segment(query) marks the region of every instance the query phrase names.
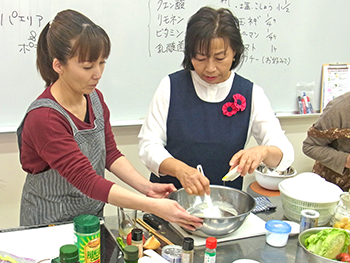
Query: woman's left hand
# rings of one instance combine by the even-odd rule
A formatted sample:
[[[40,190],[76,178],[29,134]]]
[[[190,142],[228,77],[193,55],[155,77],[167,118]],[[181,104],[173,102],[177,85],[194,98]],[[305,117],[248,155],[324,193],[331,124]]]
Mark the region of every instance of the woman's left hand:
[[[258,146],[247,149],[241,150],[234,155],[231,159],[229,164],[232,169],[238,165],[237,171],[243,176],[249,173],[253,173],[254,171],[259,165],[262,162],[271,167],[277,167],[280,162],[283,156],[282,151],[278,147],[274,146]]]
[[[170,193],[175,191],[177,190],[175,186],[172,184],[165,184],[155,183],[151,183],[151,187],[149,189],[146,194],[148,197],[157,198],[166,198]]]

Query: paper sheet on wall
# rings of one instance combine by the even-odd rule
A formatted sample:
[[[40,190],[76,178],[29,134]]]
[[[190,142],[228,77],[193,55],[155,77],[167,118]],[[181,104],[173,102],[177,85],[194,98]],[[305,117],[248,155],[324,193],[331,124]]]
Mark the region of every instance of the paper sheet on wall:
[[[320,107],[321,113],[328,103],[328,102],[341,95],[345,93],[350,91],[350,70],[349,68],[350,64],[324,64],[322,71],[322,84],[321,103]]]

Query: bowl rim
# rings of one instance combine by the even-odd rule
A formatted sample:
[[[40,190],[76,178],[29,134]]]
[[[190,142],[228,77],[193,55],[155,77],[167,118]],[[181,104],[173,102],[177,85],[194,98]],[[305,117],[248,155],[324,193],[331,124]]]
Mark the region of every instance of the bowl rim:
[[[292,177],[296,175],[296,173],[290,175],[286,175],[272,174],[264,174],[258,171],[256,171],[254,172],[260,176],[270,177],[277,178],[281,179],[288,178]]]
[[[226,189],[233,190],[237,192],[240,192],[251,198],[254,203],[253,207],[248,211],[244,213],[239,214],[235,216],[226,216],[224,217],[228,219],[235,218],[239,218],[243,216],[247,217],[255,208],[257,204],[255,198],[250,194],[242,190],[226,186],[218,185],[210,185],[210,188],[214,188],[219,189],[221,188]],[[174,199],[171,198],[171,196],[180,191],[184,191],[186,192],[184,188],[180,188],[176,190],[178,191],[171,192],[168,196],[167,198],[174,200]],[[221,217],[207,216],[203,216],[199,218],[208,219],[212,219],[223,218]]]
[[[305,246],[301,241],[302,236],[309,232],[313,232],[308,237],[319,232],[324,229],[331,229],[335,227],[313,227],[315,228],[310,228],[303,231],[298,235],[298,243],[302,248],[304,250],[305,254],[308,254],[316,257],[322,260],[328,260],[331,262],[340,262],[335,260],[334,260],[323,257],[316,254],[308,250]],[[346,229],[341,229],[344,230],[350,235],[350,231]]]
[[[258,166],[254,171],[254,172],[259,174],[260,175],[264,175],[270,177],[287,178],[292,177],[297,175],[297,171],[294,167],[290,166],[289,167],[285,169],[285,171],[290,168],[293,172],[292,174],[282,175],[278,174],[278,172],[285,172],[283,171],[278,171],[276,170],[271,173],[263,173],[257,169],[259,169],[259,167],[264,166],[266,167],[267,166],[263,163],[262,163],[258,165]]]

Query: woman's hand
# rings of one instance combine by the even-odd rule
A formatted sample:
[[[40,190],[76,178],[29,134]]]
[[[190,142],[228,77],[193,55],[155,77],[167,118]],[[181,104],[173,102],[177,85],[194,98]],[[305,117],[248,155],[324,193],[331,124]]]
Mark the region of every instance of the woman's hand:
[[[345,166],[346,168],[350,168],[350,153],[347,158],[347,160]]]
[[[128,208],[143,211],[154,214],[160,217],[169,222],[173,222],[178,224],[183,227],[190,230],[195,230],[195,228],[201,226],[203,220],[197,217],[191,215],[177,202],[173,200],[164,198],[153,198],[138,194],[124,188],[115,184],[111,188],[108,197],[108,203],[116,206]],[[173,189],[173,186],[170,184],[164,186],[164,188],[155,183],[155,188],[164,189]],[[155,195],[159,195],[159,192]]]
[[[232,169],[238,165],[237,171],[243,176],[249,173],[253,173],[254,171],[259,165],[262,162],[269,166],[274,167],[278,166],[283,156],[283,155],[280,149],[274,146],[257,146],[249,149],[241,150],[234,155],[231,159],[229,164]]]
[[[179,203],[173,200],[167,199],[158,199],[154,200],[156,203],[154,207],[154,211],[151,212],[169,222],[171,222],[179,224],[180,226],[193,231],[197,228],[202,226],[203,219],[190,215]]]
[[[165,184],[155,183],[151,183],[151,186],[149,190],[147,191],[146,196],[154,198],[167,198],[170,193],[175,191],[177,190],[175,186],[172,184]]]
[[[203,196],[205,193],[210,194],[210,183],[209,179],[196,169],[192,167],[188,166],[187,169],[181,171],[176,177],[177,177],[188,194],[193,195],[198,195]]]
[[[209,179],[201,174],[197,169],[192,167],[181,161],[174,158],[166,158],[160,165],[159,172],[162,174],[166,174],[177,178],[180,182],[188,194],[193,195],[198,195],[203,196],[206,192],[206,194],[210,194],[210,183]]]

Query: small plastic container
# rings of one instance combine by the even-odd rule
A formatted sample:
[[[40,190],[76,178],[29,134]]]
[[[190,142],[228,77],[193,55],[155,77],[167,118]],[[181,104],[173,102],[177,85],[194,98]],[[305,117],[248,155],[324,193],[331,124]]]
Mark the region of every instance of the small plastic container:
[[[167,245],[163,247],[162,250],[161,254],[163,258],[170,262],[175,263],[181,263],[182,255],[182,247],[178,245]]]
[[[266,221],[265,228],[267,230],[266,235],[266,242],[270,245],[276,247],[282,247],[286,245],[288,240],[289,235],[291,231],[291,226],[287,223],[283,221],[279,220],[271,220],[267,222]]]

